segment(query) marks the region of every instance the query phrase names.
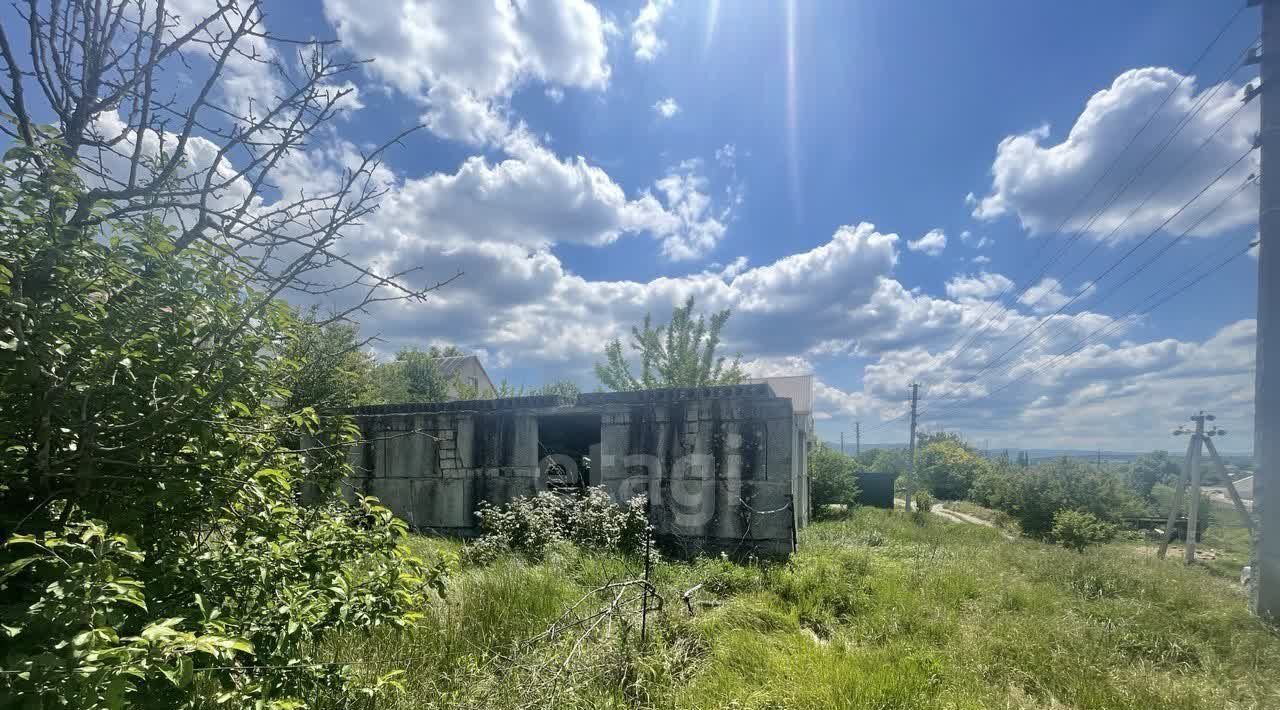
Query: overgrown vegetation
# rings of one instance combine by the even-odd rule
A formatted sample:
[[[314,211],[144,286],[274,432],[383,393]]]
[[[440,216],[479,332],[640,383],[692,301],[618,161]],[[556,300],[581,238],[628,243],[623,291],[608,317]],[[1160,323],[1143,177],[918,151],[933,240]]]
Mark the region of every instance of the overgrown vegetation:
[[[1003,466],[991,466],[974,483],[971,498],[982,505],[1006,512],[1017,522],[1024,534],[1040,538],[1049,538],[1056,514],[1063,510],[1086,512],[1105,522],[1118,523],[1124,516],[1139,513],[1142,508],[1141,501],[1114,475],[1071,459],[1062,459],[1034,465],[1027,469],[1015,469]]]
[[[464,559],[476,565],[491,562],[503,553],[517,552],[532,560],[541,559],[549,547],[559,542],[568,542],[589,550],[636,555],[644,555],[645,538],[649,530],[646,500],[640,496],[622,505],[615,505],[604,488],[591,488],[579,493],[558,493],[545,491],[496,506],[483,503],[477,514],[483,536],[463,548]]]
[[[703,314],[694,318],[695,299],[691,295],[683,305],[674,308],[669,324],[652,326],[651,314],[646,314],[642,326],[632,328],[631,347],[640,358],[640,375],[636,378],[627,359],[620,339],[615,339],[606,345],[604,362],[595,363],[595,372],[602,385],[607,389],[618,391],[672,387],[695,387],[738,384],[746,379],[738,355],[726,367],[726,357],[717,352],[720,345],[721,331],[732,313],[727,309],[712,313],[709,322]]]
[[[837,510],[849,510],[856,504],[859,492],[856,475],[860,469],[856,460],[831,447],[820,443],[810,451],[808,459],[808,469],[810,492],[811,515],[816,518],[831,515],[835,505]]]
[[[1050,535],[1051,539],[1064,547],[1082,553],[1089,547],[1109,542],[1114,539],[1118,531],[1119,526],[1101,521],[1093,513],[1064,509],[1054,513]]]
[[[30,55],[20,59],[8,38],[11,22],[0,28],[0,58],[8,68],[1,129],[12,140],[0,164],[0,618],[3,646],[0,707],[91,708],[298,707],[323,694],[346,707],[369,702],[391,687],[386,669],[359,676],[318,654],[335,634],[406,628],[438,598],[446,571],[441,559],[425,563],[406,548],[407,527],[373,499],[346,500],[337,489],[348,471],[344,451],[361,436],[348,420],[317,412],[365,396],[360,377],[371,365],[348,347],[356,337],[344,319],[375,301],[420,300],[439,286],[412,286],[354,262],[337,243],[376,207],[385,185],[374,179],[384,147],[373,147],[300,193],[279,187],[272,170],[299,158],[350,92],[339,77],[359,64],[330,56],[323,41],[284,42],[262,29],[258,2],[218,3],[179,19],[163,2],[30,2],[17,17]],[[219,89],[230,66],[260,72],[271,87],[250,110],[227,100]],[[330,297],[349,286],[341,308],[325,317],[300,316],[282,300]],[[173,91],[177,80],[200,91]]]
[[[801,533],[800,550],[788,564],[740,564],[717,558],[656,565],[653,577],[662,608],[650,597],[646,641],[641,642],[639,591],[625,613],[611,615],[590,633],[564,627],[610,606],[618,590],[606,585],[642,576],[640,561],[626,555],[589,553],[572,546],[556,546],[538,563],[516,554],[457,572],[445,603],[429,610],[423,624],[409,631],[349,634],[326,648],[338,659],[365,661],[377,668],[404,668],[403,690],[380,708],[504,708],[517,707],[624,708],[1091,708],[1271,708],[1280,704],[1272,677],[1280,662],[1280,638],[1248,614],[1241,590],[1198,569],[1168,564],[1111,544],[1080,553],[1026,539],[1009,541],[992,529],[928,519],[919,525],[903,514],[863,508],[845,520],[817,523]],[[451,543],[421,539],[417,549],[457,548]],[[681,597],[700,583],[687,605]]]
[[[348,472],[341,447],[359,436],[343,418],[321,420],[312,408],[282,409],[299,363],[288,356],[312,332],[281,303],[261,299],[226,260],[199,242],[177,250],[167,227],[152,219],[104,222],[101,229],[75,227],[58,220],[60,201],[78,199],[81,188],[68,163],[52,152],[15,148],[0,167],[8,208],[0,214],[0,292],[6,305],[0,352],[0,461],[5,574],[0,581],[0,620],[6,633],[5,658],[4,693],[50,707],[185,706],[195,687],[216,687],[230,704],[283,700],[348,686],[339,668],[272,669],[305,662],[316,643],[334,631],[382,625],[403,626],[420,610],[442,570],[425,566],[403,548],[406,526],[370,499],[351,506],[336,496],[336,482]],[[320,493],[305,505],[298,498],[305,485]],[[333,447],[296,448],[304,437]]]

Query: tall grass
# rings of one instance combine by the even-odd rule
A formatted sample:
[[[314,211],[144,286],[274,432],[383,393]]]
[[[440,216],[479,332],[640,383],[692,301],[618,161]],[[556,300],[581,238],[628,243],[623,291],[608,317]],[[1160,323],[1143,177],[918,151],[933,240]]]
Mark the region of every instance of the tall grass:
[[[402,668],[403,691],[378,699],[375,707],[929,708],[1280,708],[1280,691],[1273,682],[1280,667],[1280,636],[1247,614],[1242,589],[1206,571],[1112,545],[1082,555],[1028,540],[1007,540],[995,530],[928,519],[920,525],[903,514],[862,508],[846,520],[818,523],[802,533],[800,552],[784,565],[737,564],[721,559],[659,564],[653,577],[666,606],[649,617],[648,642],[641,645],[634,619],[621,621],[574,650],[571,638],[522,643],[545,629],[586,592],[610,581],[639,575],[640,561],[561,547],[537,565],[509,557],[487,567],[460,570],[448,594],[414,631],[333,640],[334,657],[362,662],[357,671],[371,676]],[[564,677],[548,682],[572,650],[575,666],[596,669],[587,681]],[[701,582],[693,616],[680,601],[681,592]]]

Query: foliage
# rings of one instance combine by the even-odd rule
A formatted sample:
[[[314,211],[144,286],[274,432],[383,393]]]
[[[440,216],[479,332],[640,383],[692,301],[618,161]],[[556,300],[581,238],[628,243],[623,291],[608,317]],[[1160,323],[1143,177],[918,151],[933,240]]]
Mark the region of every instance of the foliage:
[[[495,388],[495,396],[499,398],[530,396],[559,396],[571,400],[576,400],[581,391],[573,380],[559,380],[536,387],[527,387],[523,385],[515,385],[504,379]]]
[[[1167,451],[1154,451],[1147,454],[1142,454],[1136,458],[1126,473],[1126,481],[1130,488],[1141,497],[1151,500],[1153,487],[1157,485],[1169,485],[1176,484],[1181,474],[1181,465],[1171,457]]]
[[[854,459],[827,445],[820,443],[810,453],[808,459],[808,471],[810,488],[811,514],[821,516],[824,512],[826,506],[833,505],[845,506],[850,509],[856,504],[859,492],[855,476],[859,469]]]
[[[482,536],[463,550],[467,561],[474,564],[488,564],[504,553],[518,552],[533,559],[541,559],[549,546],[559,542],[570,542],[585,549],[642,555],[646,534],[649,529],[645,498],[637,497],[623,505],[614,504],[607,491],[598,487],[570,496],[544,491],[532,496],[522,497],[500,506],[483,504],[476,514],[480,521]]]
[[[1074,510],[1091,513],[1101,520],[1114,523],[1124,516],[1140,512],[1141,505],[1134,495],[1117,477],[1071,459],[1063,458],[1055,461],[1038,464],[1028,469],[1012,469],[994,466],[982,473],[973,485],[971,496],[978,504],[1007,512],[1020,526],[1025,535],[1047,539],[1051,533],[1054,515],[1061,510]]]
[[[1082,553],[1088,547],[1109,542],[1117,536],[1118,526],[1101,521],[1093,513],[1063,509],[1054,514],[1050,536],[1053,541],[1069,549]]]
[[[378,389],[374,379],[375,363],[369,352],[364,350],[357,325],[343,322],[318,322],[316,309],[304,313],[291,330],[284,358],[293,365],[286,370],[285,388],[290,393],[282,408],[286,411],[298,411],[308,406],[322,412],[333,411],[360,404],[372,403],[378,399]]]
[[[922,518],[926,514],[930,512],[936,501],[933,495],[931,495],[927,489],[919,489],[913,496],[914,512],[918,518]]]
[[[908,449],[878,449],[863,453],[864,457],[875,455],[869,469],[876,472],[891,473],[897,476],[899,481],[902,481],[907,469]]]
[[[917,482],[929,490],[935,497],[946,500],[957,500],[967,498],[974,483],[988,468],[988,462],[957,438],[936,437],[917,451],[916,472]]]
[[[635,377],[624,354],[621,339],[615,339],[606,345],[605,362],[596,362],[595,371],[601,383],[607,389],[618,391],[674,387],[694,387],[738,384],[746,378],[740,367],[740,355],[726,367],[726,357],[717,355],[723,329],[732,311],[726,309],[713,313],[708,322],[704,316],[693,317],[695,301],[691,295],[683,305],[673,309],[670,324],[653,326],[650,313],[645,315],[642,327],[632,327],[631,348],[639,355],[641,367],[639,378]]]
[[[49,707],[190,707],[197,687],[216,687],[223,706],[288,705],[321,690],[353,695],[361,691],[343,668],[308,664],[316,644],[334,632],[411,623],[441,579],[441,565],[425,566],[404,549],[405,526],[371,500],[345,504],[334,486],[348,472],[344,451],[359,435],[348,419],[319,417],[311,407],[288,411],[290,377],[302,365],[289,357],[292,345],[307,336],[288,307],[249,285],[238,264],[201,240],[178,247],[168,227],[152,217],[106,221],[98,228],[68,225],[63,203],[80,203],[84,188],[51,139],[49,149],[12,148],[0,168],[5,209],[0,212],[0,406],[0,522],[6,543],[0,553],[0,621],[7,636],[2,667],[24,671],[0,677],[6,697],[21,695]],[[329,442],[300,451],[297,441]]]
[[[442,347],[432,346],[426,350],[408,345],[398,350],[395,355],[393,361],[380,363],[375,367],[374,376],[377,400],[382,403],[399,403],[412,402],[419,403],[448,401],[451,397],[451,389],[458,387],[459,383],[444,376],[438,364],[438,358],[460,356],[465,353],[453,346]]]

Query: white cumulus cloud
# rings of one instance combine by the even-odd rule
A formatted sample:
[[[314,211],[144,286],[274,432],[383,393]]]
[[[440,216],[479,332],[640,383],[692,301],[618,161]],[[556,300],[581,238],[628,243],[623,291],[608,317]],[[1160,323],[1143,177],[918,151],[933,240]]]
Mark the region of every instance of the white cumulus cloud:
[[[959,300],[982,300],[989,299],[1005,292],[1013,286],[1013,282],[1002,274],[984,272],[974,275],[958,275],[948,280],[945,286],[946,292],[949,297]]]
[[[943,252],[947,244],[947,237],[941,229],[933,229],[918,239],[907,241],[908,250],[921,252],[929,256],[938,256]]]
[[[1241,105],[1243,88],[1230,82],[1197,90],[1196,77],[1183,77],[1172,69],[1153,67],[1127,71],[1116,78],[1110,87],[1093,94],[1063,140],[1054,143],[1048,126],[1004,138],[997,147],[989,193],[982,198],[968,197],[975,217],[986,220],[1012,215],[1031,233],[1046,233],[1065,223],[1065,230],[1085,230],[1094,237],[1120,239],[1153,231],[1250,148],[1258,123],[1258,102],[1250,102],[1229,124],[1227,120]],[[1229,196],[1259,164],[1256,152],[1212,187],[1193,206],[1174,219],[1166,229],[1178,232],[1188,228],[1198,216]],[[1252,187],[1239,194],[1192,232],[1197,236],[1214,235],[1256,219],[1257,191]],[[1127,150],[1123,149],[1168,95],[1168,101]],[[1186,122],[1157,156],[1157,147]],[[1133,177],[1133,184],[1112,198]],[[1108,173],[1108,168],[1118,155],[1120,159]]]
[[[507,130],[506,103],[516,89],[533,79],[554,86],[598,90],[607,87],[612,71],[607,59],[606,25],[597,8],[585,0],[479,0],[458,3],[451,0],[389,0],[373,3],[350,0],[325,0],[324,11],[346,47],[360,56],[374,58],[367,70],[397,89],[427,104],[426,123],[441,137],[479,144],[497,141]]]
[[[666,47],[666,42],[658,34],[658,27],[666,13],[671,9],[674,0],[647,0],[633,22],[631,38],[635,58],[640,61],[645,62],[653,61]]]
[[[671,97],[666,97],[654,103],[652,109],[662,117],[668,119],[673,117],[681,110],[679,105],[675,99]]]

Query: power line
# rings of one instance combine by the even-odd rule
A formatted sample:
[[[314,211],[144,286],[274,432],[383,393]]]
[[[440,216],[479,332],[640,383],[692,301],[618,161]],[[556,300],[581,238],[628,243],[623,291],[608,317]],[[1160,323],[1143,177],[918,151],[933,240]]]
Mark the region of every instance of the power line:
[[[1141,240],[1090,281],[1095,286],[1168,225],[1224,177],[1233,170],[1251,154],[1255,148],[1251,147],[1238,158]],[[983,366],[968,382],[956,384],[941,397],[954,393],[961,385],[974,383],[981,374],[997,364],[1006,356],[1038,331],[1055,316],[1059,315],[1093,288],[1076,294],[1052,313],[1044,317],[1030,330],[996,357]]]
[[[1238,59],[1232,62],[1211,91],[1204,93],[1193,107],[1157,147],[1135,174],[1131,176],[1075,235],[1041,269],[1034,278],[1027,281],[1014,300],[1021,299],[1048,271],[1087,230],[1093,223],[1149,166],[1217,92],[1225,82],[1227,78],[1243,65],[1256,39],[1243,51]],[[1242,11],[1241,7],[1228,20],[1170,91],[1166,95],[1140,128],[1133,135],[1053,232],[1054,236],[1060,232],[1114,168],[1140,135],[1148,128],[1169,100],[1177,91],[1198,64],[1216,44]],[[1016,286],[1016,282],[1010,282],[995,299],[991,301],[977,319],[983,322],[966,340],[962,335],[960,339],[964,341],[953,353],[939,369],[945,370],[983,333],[991,326],[993,316],[987,315],[996,304],[1002,302],[1007,294]],[[1050,236],[1033,255],[1035,259],[1054,237]],[[1214,132],[1214,136],[1234,117],[1234,113]],[[1193,155],[1208,142],[1207,138]],[[950,382],[948,377],[939,386]],[[1177,169],[1182,170],[1188,160]]]
[[[1196,115],[1202,110],[1230,76],[1242,66],[1257,40],[1255,39],[1227,68],[1212,90],[1204,93],[1188,113],[1177,123],[1172,131],[1161,141],[1135,174],[1130,177],[1072,238],[1063,248],[1058,251],[1040,271],[1037,276],[1026,283],[1016,298],[1020,298],[1047,273],[1048,269],[1062,257],[1070,247],[1094,222],[1150,165],[1163,151],[1190,121]],[[1138,130],[1132,134],[1126,143],[1063,219],[1050,237],[1041,243],[1033,258],[1037,258],[1044,249],[1086,203],[1093,193],[1112,172],[1136,141],[1138,137],[1148,129],[1168,102],[1177,92],[1194,70],[1208,55],[1243,11],[1245,6],[1240,6],[1223,24],[1215,35],[1167,93]],[[939,369],[945,370],[981,335],[991,326],[994,314],[988,315],[992,309],[1016,286],[1016,282],[1010,282],[995,299],[989,302],[977,319],[981,324],[972,330],[967,338],[962,335],[952,347],[953,352]],[[1234,112],[1180,165],[1176,172],[1181,171],[1200,150],[1242,109],[1243,105]],[[877,431],[908,417],[910,410],[869,428],[868,432]],[[1126,221],[1144,205],[1148,199],[1167,184],[1168,179],[1158,187],[1124,220]],[[1209,188],[1207,187],[1179,210],[1179,213]],[[998,360],[987,365],[975,375],[975,378],[994,364]],[[936,386],[944,386],[952,380],[950,376]],[[1043,325],[1043,321],[1032,330],[1032,334]],[[953,387],[944,396],[954,393],[957,388]],[[1083,260],[1073,267],[1072,271],[1084,262]],[[926,385],[926,392],[932,388]],[[1119,265],[1118,261],[1112,268]]]
[[[1080,353],[1091,341],[1100,342],[1121,329],[1137,308],[1135,305],[1120,317],[1096,329],[1043,364],[1019,376],[982,396],[949,405],[938,405],[921,413],[926,414],[932,411],[952,411],[973,405],[977,402],[987,399],[1017,383],[1071,358]],[[1185,292],[1247,253],[1258,244],[1253,240],[1189,282],[1164,296],[1136,316],[1146,315]],[[1179,280],[1199,266],[1194,266],[1189,269],[1148,296],[1144,301],[1149,300],[1174,285]]]
[[[1115,294],[1126,284],[1130,282],[1159,258],[1185,239],[1193,230],[1255,182],[1255,175],[1250,175],[1237,189],[1228,194],[1213,207],[1204,213],[1180,234],[1159,249],[1144,262],[1128,274],[1094,302],[1095,306],[1102,303]],[[1024,355],[1030,354],[1037,345],[1065,331],[1070,325],[1064,324],[1057,329],[1042,335],[1024,349]],[[1018,358],[1013,358],[1002,367],[987,373],[986,378],[1009,372],[1018,362]],[[972,385],[982,378],[982,370],[967,382],[960,385]],[[1019,343],[1015,343],[989,366],[996,363]],[[1070,302],[1057,312],[1050,315],[1041,324],[1059,314]],[[1076,295],[1076,299],[1095,289],[1091,288]],[[948,397],[934,397],[934,401]]]

